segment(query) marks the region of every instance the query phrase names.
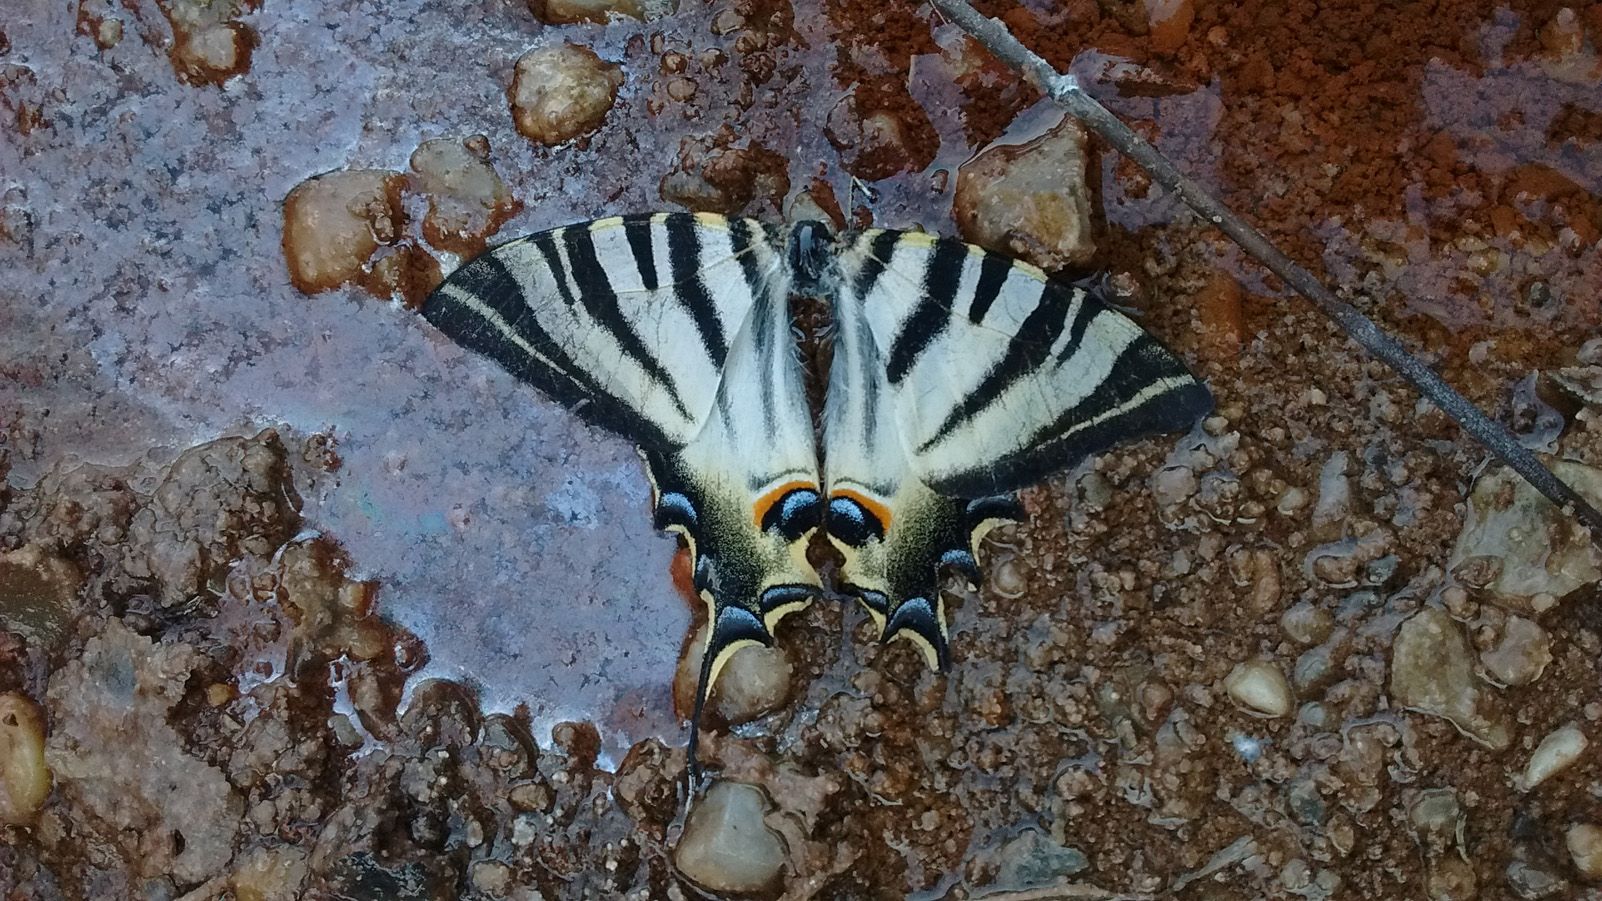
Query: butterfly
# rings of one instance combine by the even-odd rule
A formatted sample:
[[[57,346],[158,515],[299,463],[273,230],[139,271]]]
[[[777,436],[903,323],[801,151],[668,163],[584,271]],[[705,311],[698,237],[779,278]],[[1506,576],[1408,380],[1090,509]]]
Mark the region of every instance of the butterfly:
[[[777,624],[823,591],[807,549],[820,529],[843,558],[837,587],[860,600],[884,640],[908,638],[937,671],[949,668],[949,631],[939,583],[947,570],[977,584],[979,542],[994,524],[1023,517],[1013,492],[1124,440],[1189,427],[1213,405],[1209,392],[1173,354],[1101,298],[1093,285],[1053,282],[1039,268],[962,242],[918,232],[872,229],[836,234],[817,221],[784,226],[705,213],[658,213],[607,218],[558,228],[503,243],[456,269],[422,306],[422,315],[453,341],[492,360],[590,422],[635,442],[650,474],[655,527],[681,536],[709,623],[690,726],[688,761],[693,785],[699,776],[695,754],[701,710],[724,665],[742,646],[773,644]],[[831,303],[834,338],[819,439],[808,402],[790,305],[791,296],[819,297]]]

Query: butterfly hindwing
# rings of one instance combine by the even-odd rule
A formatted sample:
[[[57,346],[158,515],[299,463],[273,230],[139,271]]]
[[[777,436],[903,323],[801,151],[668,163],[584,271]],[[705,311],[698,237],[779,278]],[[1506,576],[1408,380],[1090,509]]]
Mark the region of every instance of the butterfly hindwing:
[[[651,473],[656,525],[681,535],[691,555],[695,588],[709,607],[709,630],[692,724],[691,758],[700,708],[727,657],[746,643],[770,644],[778,618],[805,605],[818,585],[817,575],[805,559],[805,545],[821,519],[821,497],[814,436],[791,329],[784,238],[757,222],[704,214],[658,214],[597,220],[544,232],[501,245],[457,269],[423,306],[422,315],[457,343],[486,356],[586,418],[637,443]]]
[[[942,567],[952,567],[976,582],[978,540],[996,520],[1018,516],[1010,493],[1126,439],[1187,428],[1212,406],[1210,395],[1173,355],[1127,318],[1108,307],[1090,288],[1051,281],[1037,268],[959,241],[906,232],[871,230],[841,239],[833,280],[838,337],[825,412],[826,530],[848,559],[842,576],[864,602],[887,637],[906,636],[921,644],[933,665],[945,665],[946,631],[937,578]]]

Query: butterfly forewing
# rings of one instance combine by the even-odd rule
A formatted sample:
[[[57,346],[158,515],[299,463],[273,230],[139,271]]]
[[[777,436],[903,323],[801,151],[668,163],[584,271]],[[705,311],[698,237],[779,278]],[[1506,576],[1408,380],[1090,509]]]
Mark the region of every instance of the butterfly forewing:
[[[825,412],[828,532],[848,559],[842,574],[889,636],[905,635],[923,646],[932,663],[944,665],[946,632],[937,586],[939,568],[949,565],[975,579],[977,542],[987,527],[1015,510],[1007,495],[1112,444],[1153,433],[1187,428],[1212,405],[1209,393],[1169,351],[1085,287],[1051,282],[1036,268],[955,240],[872,229],[842,242],[835,278],[838,337]]]
[[[659,214],[598,220],[548,231],[501,245],[457,269],[424,305],[423,315],[454,341],[489,358],[591,421],[638,444],[651,472],[658,526],[682,535],[691,553],[696,589],[708,605],[710,624],[696,704],[697,714],[724,661],[743,643],[770,643],[777,619],[804,605],[819,582],[803,551],[820,518],[819,479],[813,432],[791,328],[784,238],[759,223],[708,214]]]

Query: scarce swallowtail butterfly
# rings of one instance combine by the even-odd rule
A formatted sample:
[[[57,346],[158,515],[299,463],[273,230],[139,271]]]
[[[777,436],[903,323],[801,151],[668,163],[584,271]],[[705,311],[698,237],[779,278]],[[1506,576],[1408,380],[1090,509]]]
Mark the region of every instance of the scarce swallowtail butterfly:
[[[822,589],[806,549],[820,530],[844,557],[839,587],[860,599],[885,638],[910,638],[937,670],[948,667],[948,629],[939,584],[946,569],[978,583],[978,543],[992,524],[1022,516],[1012,492],[1124,440],[1189,427],[1212,406],[1210,394],[1169,351],[1085,287],[1054,282],[1037,268],[959,241],[913,232],[873,229],[836,235],[816,221],[785,227],[703,213],[655,213],[574,224],[504,243],[458,268],[424,304],[422,314],[452,340],[491,359],[583,417],[636,443],[648,466],[657,527],[680,535],[690,555],[695,589],[709,609],[709,629],[690,726],[689,763],[693,782],[697,731],[703,703],[730,655],[747,644],[771,645],[778,621],[808,604]],[[789,304],[792,294],[830,300],[835,336],[819,441],[807,400]]]

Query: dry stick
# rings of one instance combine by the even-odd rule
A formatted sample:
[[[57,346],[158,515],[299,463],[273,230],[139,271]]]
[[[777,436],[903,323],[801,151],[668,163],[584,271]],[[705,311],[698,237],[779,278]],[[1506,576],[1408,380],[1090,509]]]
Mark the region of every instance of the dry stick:
[[[1213,224],[1269,270],[1309,300],[1359,344],[1406,379],[1478,441],[1555,504],[1572,512],[1591,530],[1592,539],[1602,545],[1602,513],[1551,472],[1502,425],[1491,419],[1352,305],[1339,299],[1310,273],[1272,245],[1262,233],[1236,215],[1082,89],[1076,77],[1060,73],[1017,40],[1001,22],[982,15],[965,0],[931,0],[936,7],[986,47],[996,57],[1021,74],[1125,156],[1129,157],[1159,184]]]

